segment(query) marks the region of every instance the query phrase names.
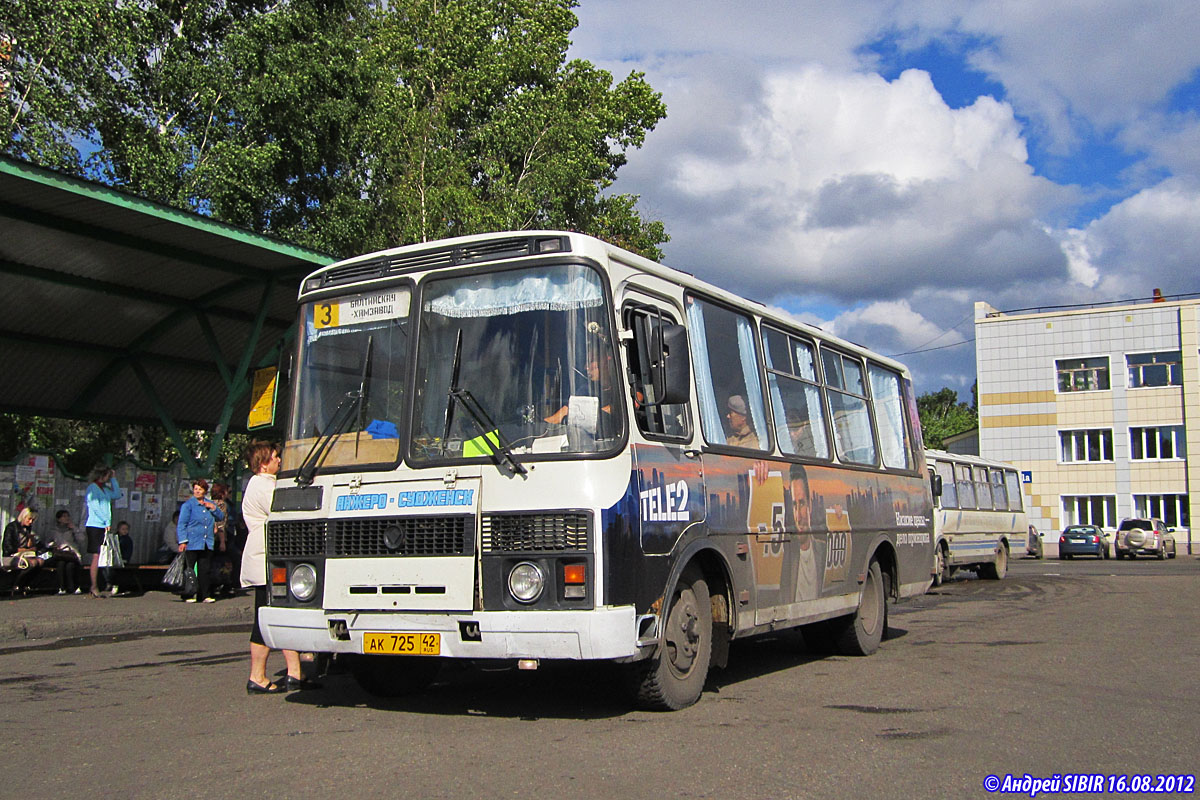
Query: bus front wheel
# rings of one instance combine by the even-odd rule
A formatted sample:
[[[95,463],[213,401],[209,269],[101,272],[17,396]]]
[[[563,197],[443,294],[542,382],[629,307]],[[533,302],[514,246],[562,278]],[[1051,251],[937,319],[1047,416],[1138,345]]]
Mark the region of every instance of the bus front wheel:
[[[657,710],[678,710],[694,704],[700,698],[710,665],[712,644],[712,607],[707,583],[703,576],[693,565],[684,570],[673,591],[665,621],[662,639],[654,656],[635,665],[635,689],[639,704],[646,708]]]
[[[887,625],[887,586],[878,561],[872,560],[866,574],[858,608],[853,614],[828,621],[836,649],[844,655],[861,656],[871,655],[877,650]]]
[[[436,657],[415,656],[363,655],[357,654],[348,659],[349,670],[361,688],[372,695],[386,698],[399,697],[422,690],[434,681],[441,667],[441,659]]]

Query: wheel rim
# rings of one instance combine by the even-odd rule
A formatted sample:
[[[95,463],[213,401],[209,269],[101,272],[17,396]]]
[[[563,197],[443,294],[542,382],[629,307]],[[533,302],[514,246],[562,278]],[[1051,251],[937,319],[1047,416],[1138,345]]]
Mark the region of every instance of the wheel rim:
[[[935,560],[934,565],[935,575],[934,580],[936,584],[942,582],[944,573],[944,555],[942,550],[939,546],[935,551]]]
[[[669,666],[678,676],[686,676],[694,665],[699,650],[700,636],[698,631],[699,611],[695,595],[691,588],[687,587],[681,590],[669,615],[665,635],[665,640]]]
[[[868,570],[866,580],[864,584],[859,617],[864,631],[869,635],[873,635],[880,624],[882,616],[880,605],[880,588],[872,570]]]

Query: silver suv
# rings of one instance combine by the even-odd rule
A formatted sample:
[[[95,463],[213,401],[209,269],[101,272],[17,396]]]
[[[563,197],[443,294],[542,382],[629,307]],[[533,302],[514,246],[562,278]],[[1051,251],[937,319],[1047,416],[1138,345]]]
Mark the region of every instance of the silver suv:
[[[1172,529],[1168,529],[1162,520],[1155,518],[1133,518],[1122,521],[1118,529],[1114,545],[1114,551],[1117,559],[1128,558],[1134,559],[1138,554],[1155,556],[1159,559],[1176,558],[1176,543]]]

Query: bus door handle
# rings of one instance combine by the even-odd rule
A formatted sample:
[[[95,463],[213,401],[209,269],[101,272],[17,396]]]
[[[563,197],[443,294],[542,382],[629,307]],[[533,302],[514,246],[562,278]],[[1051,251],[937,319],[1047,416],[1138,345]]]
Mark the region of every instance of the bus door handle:
[[[682,451],[684,456],[690,459],[698,459],[701,455],[701,451],[697,449],[686,449]]]

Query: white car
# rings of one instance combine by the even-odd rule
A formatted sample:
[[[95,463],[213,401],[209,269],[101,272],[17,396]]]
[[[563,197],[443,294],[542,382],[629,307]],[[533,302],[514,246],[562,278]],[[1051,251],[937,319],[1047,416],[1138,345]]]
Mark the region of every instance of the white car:
[[[1173,529],[1168,529],[1162,520],[1155,518],[1131,518],[1121,522],[1117,532],[1114,544],[1114,551],[1117,559],[1134,558],[1138,555],[1152,555],[1161,560],[1168,557],[1175,558],[1177,553],[1176,541],[1173,535]]]

